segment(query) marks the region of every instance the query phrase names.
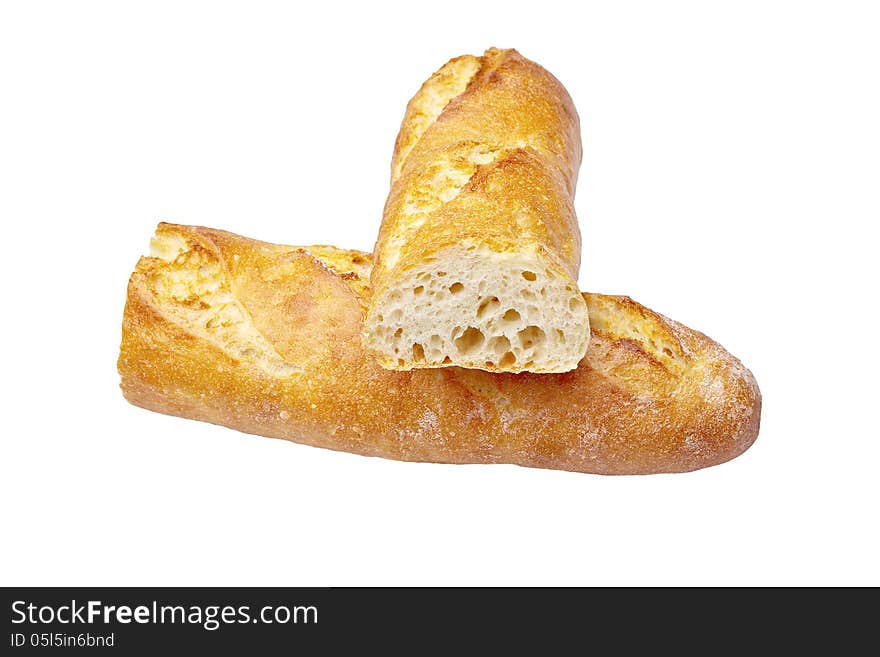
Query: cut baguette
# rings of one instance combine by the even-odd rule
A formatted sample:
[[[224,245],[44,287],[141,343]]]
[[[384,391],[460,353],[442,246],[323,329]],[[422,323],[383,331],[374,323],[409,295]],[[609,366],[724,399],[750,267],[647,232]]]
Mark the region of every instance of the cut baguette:
[[[567,372],[577,367],[589,344],[587,307],[576,285],[580,261],[580,235],[572,202],[581,155],[578,116],[566,91],[552,75],[513,50],[490,49],[483,57],[464,56],[450,61],[429,79],[410,102],[395,146],[390,191],[376,248],[372,284],[374,292],[365,321],[364,344],[384,368],[403,370],[454,365],[491,371]]]
[[[370,255],[326,247],[288,247],[259,242],[217,230],[161,224],[152,243],[152,255],[140,259],[129,283],[118,366],[123,393],[131,403],[157,412],[220,424],[237,430],[336,450],[400,460],[451,463],[502,463],[603,474],[640,474],[694,470],[726,461],[747,450],[758,434],[762,398],[753,376],[739,361],[707,337],[655,313],[625,297],[584,294],[592,325],[591,347],[577,370],[562,374],[493,374],[471,369],[388,371],[366,354],[359,339],[369,297]]]

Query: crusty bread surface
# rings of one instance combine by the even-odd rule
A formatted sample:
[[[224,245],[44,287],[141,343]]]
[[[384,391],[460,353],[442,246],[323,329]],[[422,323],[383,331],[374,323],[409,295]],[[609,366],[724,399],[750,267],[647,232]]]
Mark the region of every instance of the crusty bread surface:
[[[370,295],[370,255],[326,246],[292,247],[263,243],[213,229],[159,224],[150,255],[140,259],[129,283],[118,366],[123,394],[132,404],[162,413],[215,423],[246,432],[332,449],[399,460],[450,463],[504,463],[602,474],[635,474],[688,471],[724,462],[747,450],[758,434],[762,398],[751,372],[715,342],[624,297],[584,294],[592,327],[591,346],[576,370],[562,374],[496,373],[455,367],[401,371],[383,369],[365,352],[360,339]]]
[[[489,49],[482,57],[464,56],[452,60],[431,76],[409,103],[394,149],[390,189],[375,250],[372,289],[362,336],[366,347],[383,367],[400,370],[454,366],[509,372],[564,372],[576,369],[590,341],[587,307],[576,283],[580,264],[580,236],[573,200],[581,153],[578,115],[566,90],[550,73],[513,50]]]

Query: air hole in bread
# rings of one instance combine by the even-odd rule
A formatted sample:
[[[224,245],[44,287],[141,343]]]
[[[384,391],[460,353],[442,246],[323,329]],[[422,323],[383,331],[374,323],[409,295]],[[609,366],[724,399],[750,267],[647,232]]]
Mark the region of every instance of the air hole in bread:
[[[437,271],[436,274],[439,277],[444,277],[448,274],[446,272],[441,270],[442,271]]]
[[[448,356],[446,356],[443,361],[443,364],[451,364],[452,362],[450,357]]]
[[[576,311],[580,307],[583,302],[583,297],[572,297],[569,302],[569,309],[572,311]]]
[[[412,352],[413,358],[416,362],[423,362],[425,359],[425,355],[423,346],[419,343],[415,343],[412,348]]]
[[[423,285],[419,285],[413,289],[413,294],[415,295],[419,295],[423,293],[425,289]]]
[[[526,280],[532,282],[536,281],[537,277],[537,275],[533,272],[527,270],[522,272],[522,277]]]
[[[403,333],[403,328],[399,328],[395,331],[394,336],[394,338],[397,339],[401,338]]]
[[[452,284],[449,288],[450,293],[455,294],[461,292],[464,288],[463,284],[459,282],[455,282],[457,283]]]
[[[499,363],[499,367],[504,368],[510,367],[514,365],[516,361],[516,357],[513,352],[509,351],[504,354]]]
[[[506,322],[518,322],[521,318],[519,312],[514,309],[508,309],[502,317],[502,320]]]
[[[494,313],[500,305],[500,300],[496,297],[493,296],[480,302],[477,309],[476,315],[477,319],[481,319],[488,313]]]
[[[558,338],[560,342],[564,344],[566,341],[566,337],[564,331],[561,329],[556,329],[556,333]]]
[[[454,340],[460,354],[466,355],[480,348],[485,340],[483,333],[478,329],[474,327],[468,327],[461,336]]]
[[[521,346],[525,349],[529,349],[539,345],[545,340],[545,333],[540,327],[532,325],[523,329],[518,332],[518,336]]]

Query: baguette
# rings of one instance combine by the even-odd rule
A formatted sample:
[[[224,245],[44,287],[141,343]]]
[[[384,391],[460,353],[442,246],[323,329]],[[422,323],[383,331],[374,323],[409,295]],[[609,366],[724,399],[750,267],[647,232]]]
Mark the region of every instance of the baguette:
[[[332,449],[399,460],[450,463],[504,463],[602,474],[634,474],[687,471],[721,463],[742,453],[756,440],[762,399],[752,373],[715,342],[624,297],[584,294],[592,324],[591,346],[577,370],[563,374],[500,373],[454,368],[395,371],[383,369],[365,352],[359,339],[370,294],[370,255],[323,246],[298,248],[263,243],[217,230],[160,223],[152,243],[152,255],[140,259],[129,283],[118,366],[123,394],[130,403],[154,411],[223,425],[237,430]]]
[[[572,200],[582,154],[577,113],[566,90],[550,73],[512,50],[489,49],[483,57],[463,56],[450,61],[431,77],[409,103],[395,147],[390,190],[374,254],[373,291],[365,324],[364,343],[383,367],[400,370],[454,366],[496,371],[564,372],[576,368],[589,343],[587,307],[577,287],[581,239]]]

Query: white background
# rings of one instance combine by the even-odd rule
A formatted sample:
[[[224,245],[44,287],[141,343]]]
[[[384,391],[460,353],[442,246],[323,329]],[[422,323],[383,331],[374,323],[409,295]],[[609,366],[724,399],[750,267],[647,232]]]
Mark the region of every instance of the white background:
[[[880,24],[876,2],[454,2],[391,4],[374,3],[4,2],[0,11],[0,218],[2,226],[3,335],[0,583],[8,585],[677,584],[880,584],[878,529],[877,226],[880,215]],[[127,277],[159,220],[208,225],[287,244],[328,243],[371,250],[385,198],[392,145],[407,101],[427,76],[451,57],[493,46],[516,47],[566,84],[580,112],[585,154],[576,201],[584,240],[582,288],[628,295],[721,341],[755,373],[765,398],[761,434],[753,449],[730,463],[693,474],[613,478],[511,467],[405,464],[319,450],[146,412],[123,401],[115,368]]]

